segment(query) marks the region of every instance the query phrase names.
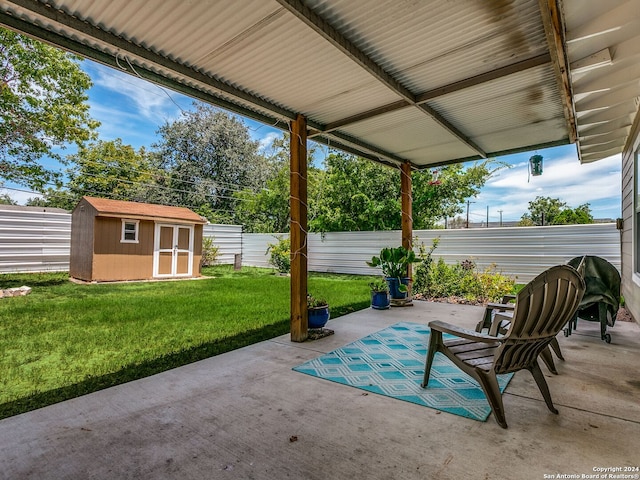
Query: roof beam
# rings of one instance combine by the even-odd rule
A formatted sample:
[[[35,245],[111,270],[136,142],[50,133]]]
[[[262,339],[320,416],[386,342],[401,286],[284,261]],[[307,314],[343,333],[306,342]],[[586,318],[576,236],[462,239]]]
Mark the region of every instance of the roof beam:
[[[224,109],[270,125],[274,124],[278,128],[287,130],[286,121],[279,115],[273,115],[244,107],[227,99],[201,89],[179,82],[139,65],[135,65],[135,72],[131,70],[126,61],[122,59],[118,62],[115,56],[109,54],[19,19],[0,11],[0,24],[19,32],[39,39],[53,45],[132,75],[173,90],[208,103],[214,104]],[[282,122],[282,126],[277,125]]]
[[[558,0],[539,0],[539,6],[551,57],[555,72],[562,100],[563,108],[569,134],[569,141],[573,143],[578,141],[575,113],[575,107],[573,101],[573,95],[571,82],[569,76],[569,64],[565,49],[564,28],[564,23],[561,10],[557,3]]]
[[[487,82],[542,65],[550,63],[551,58],[548,52],[540,55],[523,60],[456,82],[421,93],[416,96],[416,104],[419,105],[433,99],[461,90],[482,84]],[[315,132],[312,136],[330,132],[339,128],[411,106],[411,104],[405,100],[395,102],[326,124],[323,130]]]
[[[304,4],[301,0],[277,0],[282,6],[321,36],[333,46],[339,50],[371,75],[405,100],[411,104],[415,104],[415,96],[405,87],[373,60],[369,57],[321,17]]]
[[[551,57],[549,53],[544,53],[534,57],[528,58],[481,74],[425,92],[416,96],[417,103],[423,103],[438,97],[488,82],[533,68],[542,65],[550,63]]]
[[[410,91],[372,59],[363,52],[333,27],[300,0],[277,0],[280,4],[337,49],[375,78],[399,96],[410,105],[417,105],[417,100],[414,94]],[[486,158],[486,153],[474,143],[469,141],[468,137],[441,115],[432,116],[434,111],[430,108],[421,107],[420,109],[433,117],[435,121],[457,138],[478,153],[481,157]]]
[[[106,47],[111,47],[121,53],[122,58],[126,54],[132,55],[128,59],[135,67],[135,71],[124,70],[129,73],[239,114],[269,124],[280,121],[296,119],[296,113],[271,103],[155,53],[129,41],[67,14],[50,6],[27,0],[11,0],[18,10],[23,9],[34,13],[91,38],[101,46],[92,46],[79,42],[61,34],[23,20],[5,11],[0,11],[0,24],[42,40],[51,44],[112,67],[122,69],[123,58],[118,62],[116,56],[108,51]],[[392,164],[406,162],[403,158],[344,134],[331,133],[338,141],[327,140],[327,144],[340,145],[344,142],[351,146],[346,151],[384,163],[388,161]],[[308,119],[307,126],[313,131],[322,131],[324,126]],[[255,111],[240,103],[233,102],[230,98],[253,105],[259,110]],[[187,79],[192,80],[194,84],[201,84],[202,89],[182,82]],[[170,72],[173,78],[167,75],[162,70]],[[214,94],[211,90],[218,91],[219,95]]]

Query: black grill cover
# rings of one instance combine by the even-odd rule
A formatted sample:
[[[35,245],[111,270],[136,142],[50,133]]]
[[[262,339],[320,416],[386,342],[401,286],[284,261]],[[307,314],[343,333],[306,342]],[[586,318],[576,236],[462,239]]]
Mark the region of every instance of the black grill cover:
[[[584,278],[586,286],[586,290],[578,310],[578,317],[587,320],[598,321],[602,321],[598,316],[598,303],[602,302],[606,304],[609,315],[608,323],[611,327],[615,322],[615,317],[619,308],[621,278],[617,269],[610,263],[604,259],[596,256],[582,256],[574,258],[567,263],[577,269],[583,258],[585,262],[584,267]]]

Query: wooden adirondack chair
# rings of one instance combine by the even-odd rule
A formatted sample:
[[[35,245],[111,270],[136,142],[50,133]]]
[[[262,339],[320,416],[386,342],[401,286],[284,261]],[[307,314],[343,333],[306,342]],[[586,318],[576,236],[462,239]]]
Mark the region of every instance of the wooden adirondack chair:
[[[514,372],[525,369],[530,371],[550,411],[558,413],[553,405],[550,393],[537,359],[540,354],[551,342],[576,311],[585,291],[584,281],[573,267],[566,265],[559,265],[546,270],[529,283],[518,293],[511,323],[504,337],[491,336],[439,321],[429,322],[431,331],[422,386],[427,389],[433,359],[437,352],[444,354],[459,368],[477,380],[484,391],[498,424],[503,428],[507,428],[502,398],[496,375]],[[443,333],[454,335],[457,339],[443,340]]]
[[[487,304],[483,318],[476,326],[476,332],[481,332],[486,329],[488,334],[492,336],[504,335],[507,332],[512,320],[515,307],[515,303],[508,303],[516,300],[516,295],[504,295],[501,303],[491,303]],[[551,352],[552,349],[560,360],[564,360],[557,338],[554,337],[550,343],[549,347],[545,349],[541,352],[540,357],[543,361],[551,373],[558,374]]]

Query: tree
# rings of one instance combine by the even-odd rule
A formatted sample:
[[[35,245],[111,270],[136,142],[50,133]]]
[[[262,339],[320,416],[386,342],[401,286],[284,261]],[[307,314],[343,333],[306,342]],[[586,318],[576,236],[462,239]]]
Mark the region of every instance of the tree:
[[[326,160],[326,174],[319,186],[319,195],[316,205],[316,209],[310,217],[309,224],[310,229],[316,231],[347,231],[386,230],[399,228],[401,220],[400,203],[400,174],[374,162],[342,153],[331,153]]]
[[[70,142],[80,146],[95,136],[94,130],[100,124],[90,118],[87,91],[91,85],[90,77],[79,68],[80,57],[72,55],[6,29],[0,27],[0,177],[32,188],[41,189],[49,182],[58,180],[60,174],[39,164],[39,160],[45,157],[60,161],[61,155],[55,150],[65,148]]]
[[[519,223],[520,226],[573,224],[588,223],[593,223],[593,218],[588,202],[573,209],[558,198],[536,196],[535,200],[529,202],[529,212],[524,214]]]
[[[85,146],[81,146],[78,152],[67,157],[65,162],[74,166],[66,171],[69,177],[67,186],[69,194],[75,198],[74,204],[84,195],[131,201],[154,201],[162,196],[162,186],[154,181],[161,175],[152,165],[149,156],[143,147],[136,151],[132,146],[123,144],[121,138],[111,141],[98,141]]]
[[[264,185],[265,177],[264,159],[258,153],[258,142],[251,140],[246,125],[236,117],[210,106],[195,103],[196,110],[183,113],[180,119],[172,123],[167,123],[159,129],[160,141],[153,145],[157,166],[168,171],[166,202],[187,206],[197,210],[202,209],[215,213],[215,221],[230,221],[233,217],[233,211],[237,201],[232,194],[245,188],[256,190]]]
[[[441,167],[436,171],[426,170],[415,172],[412,176],[412,185],[413,207],[412,212],[414,228],[419,229],[428,229],[435,228],[438,221],[462,213],[465,200],[478,194],[480,189],[493,174],[504,165],[487,160],[467,166],[460,164],[454,164]]]
[[[235,211],[234,223],[242,224],[247,232],[262,233],[278,232],[285,233],[289,231],[289,219],[290,215],[289,202],[290,194],[289,135],[287,131],[280,137],[275,138],[270,146],[269,152],[265,154],[266,181],[262,188],[256,190],[248,188],[234,194],[237,201]],[[318,186],[325,172],[313,167],[313,158],[316,150],[312,142],[307,150],[308,174],[308,202],[309,208],[308,217],[312,219],[319,191]]]
[[[574,209],[568,208],[564,210],[555,218],[553,223],[554,225],[567,224],[590,224],[594,223],[594,219],[590,209],[590,203],[586,203],[579,206]]]
[[[320,189],[321,194],[314,220],[309,222],[312,229],[319,231],[376,230],[401,229],[400,170],[395,171],[385,166],[366,160],[342,154],[335,154],[328,157],[326,177]],[[438,220],[460,213],[465,199],[478,193],[480,188],[496,169],[490,170],[490,161],[485,161],[468,167],[458,164],[440,167],[437,180],[431,170],[412,172],[413,223],[415,228],[433,228]]]
[[[33,206],[57,208],[61,208],[67,210],[73,210],[77,203],[78,197],[65,189],[57,189],[49,188],[41,192],[42,196],[40,197],[32,197],[27,200],[26,205]]]
[[[534,200],[529,202],[528,205],[529,213],[525,213],[521,218],[520,225],[524,226],[527,224],[539,225],[538,226],[553,224],[554,220],[560,213],[563,209],[567,208],[567,204],[556,198],[537,196]]]
[[[0,194],[0,205],[17,205],[17,201],[16,203],[8,194],[4,193],[5,194]]]

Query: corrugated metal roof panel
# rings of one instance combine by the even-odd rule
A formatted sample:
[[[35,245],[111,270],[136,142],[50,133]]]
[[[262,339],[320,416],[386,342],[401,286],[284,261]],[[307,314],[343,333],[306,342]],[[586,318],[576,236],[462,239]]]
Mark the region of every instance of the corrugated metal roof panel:
[[[431,104],[438,110],[449,113],[449,119],[458,125],[483,147],[500,151],[516,148],[522,144],[522,136],[527,136],[532,144],[547,141],[560,141],[563,137],[564,116],[562,103],[555,94],[555,77],[551,67],[545,65],[495,80],[491,85],[483,84],[441,97]],[[547,131],[555,128],[557,135],[552,137]],[[498,140],[502,133],[502,140]]]
[[[400,2],[393,0],[370,2],[354,2],[350,0],[330,1],[320,0],[308,3],[311,7],[340,29],[352,41],[386,70],[395,76],[413,92],[421,92],[477,75],[511,63],[517,58],[528,58],[544,52],[548,49],[538,7],[535,2],[524,0],[508,2],[457,1],[453,15],[450,2]]]
[[[440,161],[445,161],[453,155],[457,158],[472,156],[475,152],[458,141],[430,117],[414,108],[406,108],[345,127],[343,131],[355,137],[372,137],[381,145],[392,148],[404,157],[409,159],[417,165],[423,165]]]
[[[335,126],[324,135],[339,139],[364,156],[396,162],[410,159],[419,166],[569,140],[575,99],[581,140],[590,146],[582,160],[595,158],[593,143],[586,140],[598,126],[589,122],[584,109],[593,109],[589,96],[598,94],[599,109],[625,103],[634,116],[640,94],[640,0],[563,0],[565,24],[552,25],[554,16],[547,4],[536,0],[484,1],[310,0],[211,0],[203,3],[177,0],[87,2],[83,0],[25,1],[3,0],[0,5],[2,23],[113,65],[117,56],[119,65],[130,71],[129,63],[155,81],[168,84],[184,92],[271,124],[282,121],[282,127],[300,112],[308,118],[310,128],[322,132],[327,124]],[[562,36],[565,25],[568,58],[572,65],[570,79],[579,96],[571,99],[558,77],[567,68],[548,43],[553,31]],[[419,100],[424,93],[430,93],[425,105],[437,113],[436,123],[415,105],[408,107],[422,117],[407,127],[402,116],[387,113]],[[608,48],[613,68],[577,69],[590,56]],[[625,142],[626,124],[612,141],[619,150]],[[389,122],[384,132],[372,127],[382,120]],[[538,66],[542,62],[559,63],[555,70]],[[619,123],[620,117],[606,118],[606,123]],[[373,123],[362,119],[378,114]],[[505,85],[518,88],[506,94]],[[343,136],[359,135],[352,140]]]

